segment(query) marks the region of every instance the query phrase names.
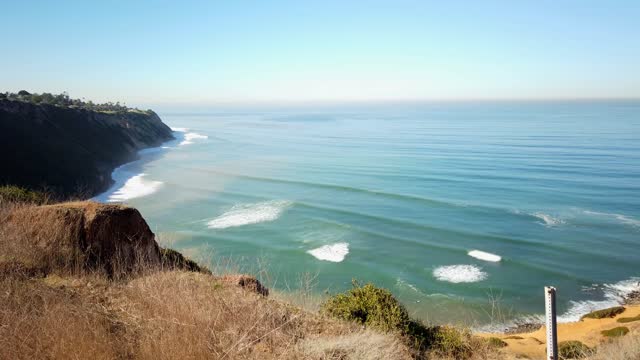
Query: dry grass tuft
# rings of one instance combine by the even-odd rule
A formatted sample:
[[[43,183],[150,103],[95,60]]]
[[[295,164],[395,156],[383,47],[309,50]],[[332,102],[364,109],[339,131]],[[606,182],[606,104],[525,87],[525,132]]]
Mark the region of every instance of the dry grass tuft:
[[[398,338],[371,331],[367,330],[342,335],[319,337],[314,337],[304,340],[300,343],[299,348],[305,359],[343,359],[347,358],[354,359],[387,359],[392,360],[410,358],[406,348]]]
[[[636,333],[634,336],[630,336],[619,338],[615,340],[604,343],[595,348],[595,353],[588,360],[640,360],[640,337]]]
[[[109,359],[117,358],[118,352],[118,340],[110,330],[108,318],[97,302],[88,302],[73,290],[51,287],[41,280],[28,280],[6,277],[0,281],[0,320],[0,359],[53,359],[76,358]]]

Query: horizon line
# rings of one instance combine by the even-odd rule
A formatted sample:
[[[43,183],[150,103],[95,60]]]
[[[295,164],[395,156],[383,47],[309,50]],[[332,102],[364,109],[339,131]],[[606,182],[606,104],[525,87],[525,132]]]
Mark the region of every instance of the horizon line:
[[[193,107],[220,106],[259,106],[270,105],[274,106],[291,105],[362,105],[375,103],[392,105],[397,104],[438,103],[528,103],[551,102],[605,102],[609,101],[632,102],[640,102],[640,96],[634,97],[564,97],[542,98],[418,98],[396,99],[383,98],[377,99],[346,99],[342,100],[330,99],[305,100],[297,99],[288,100],[284,99],[242,100],[187,101],[174,101],[166,102],[144,101],[136,101],[136,103],[160,106]]]

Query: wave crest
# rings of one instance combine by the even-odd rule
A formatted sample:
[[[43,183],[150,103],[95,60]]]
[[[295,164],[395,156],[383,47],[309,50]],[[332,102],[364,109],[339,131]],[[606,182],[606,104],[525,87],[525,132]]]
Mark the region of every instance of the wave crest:
[[[493,262],[499,262],[502,260],[501,256],[494,254],[478,250],[473,250],[468,252],[468,255],[475,258],[486,261]]]
[[[149,195],[157,191],[162,186],[163,182],[157,181],[145,180],[144,177],[146,174],[142,173],[128,179],[121,188],[120,188],[108,197],[107,202],[120,202]]]
[[[543,225],[550,227],[555,226],[561,225],[565,223],[565,221],[558,217],[554,217],[554,216],[544,213],[540,212],[535,212],[537,213],[532,213],[531,215],[543,221]]]
[[[349,243],[335,243],[337,244],[326,245],[306,252],[310,254],[319,260],[334,262],[339,262],[343,261],[346,256],[349,252]]]
[[[265,202],[246,204],[242,204],[234,205],[231,209],[215,219],[211,220],[207,223],[208,227],[212,229],[222,229],[272,221],[277,220],[287,208],[292,205],[292,202],[284,200],[274,200]]]
[[[193,140],[198,139],[208,139],[208,136],[193,132],[189,132],[184,135],[184,140],[178,145],[184,145],[193,144]]]

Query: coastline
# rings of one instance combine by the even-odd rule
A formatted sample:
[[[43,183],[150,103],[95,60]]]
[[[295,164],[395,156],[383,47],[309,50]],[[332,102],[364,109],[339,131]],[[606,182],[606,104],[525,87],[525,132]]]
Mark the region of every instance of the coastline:
[[[22,100],[0,99],[0,149],[6,153],[15,154],[3,164],[3,171],[0,175],[0,183],[9,184],[46,192],[60,200],[67,199],[90,198],[106,191],[114,184],[110,176],[114,168],[136,159],[139,149],[157,146],[173,138],[173,133],[155,112],[118,107],[118,111],[101,111],[69,105],[55,105]]]
[[[112,182],[108,189],[90,198],[90,200],[105,203],[116,203],[125,201],[130,198],[134,198],[139,196],[134,196],[122,199],[122,201],[112,198],[119,190],[126,186],[127,182],[139,176],[144,176],[140,169],[133,171],[128,169],[130,168],[143,165],[155,159],[154,155],[161,155],[175,148],[185,141],[186,133],[186,129],[178,128],[171,128],[173,139],[166,141],[159,145],[154,147],[144,148],[137,151],[135,159],[120,165],[113,169],[110,174]],[[146,196],[151,193],[145,193]]]
[[[635,304],[625,305],[625,311],[615,316],[599,319],[586,318],[576,322],[564,323],[558,323],[558,342],[569,341],[579,341],[591,348],[598,346],[605,342],[609,341],[610,338],[603,335],[601,332],[622,326],[628,328],[629,332],[626,336],[636,336],[640,331],[640,304]],[[542,325],[538,330],[532,331],[501,333],[479,332],[475,334],[484,338],[498,338],[508,345],[503,347],[503,351],[514,355],[517,357],[523,356],[533,359],[544,358],[546,349],[546,328]],[[618,320],[624,318],[637,318],[637,320],[628,322],[619,322]]]

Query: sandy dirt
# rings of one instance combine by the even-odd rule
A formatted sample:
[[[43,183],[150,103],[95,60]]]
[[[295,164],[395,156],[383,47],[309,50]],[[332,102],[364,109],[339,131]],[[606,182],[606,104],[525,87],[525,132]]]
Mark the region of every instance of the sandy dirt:
[[[634,317],[640,315],[640,305],[635,305],[631,306],[625,306],[626,310],[622,313],[613,318],[597,319],[585,319],[578,322],[558,324],[558,341],[578,340],[591,348],[609,340],[601,334],[601,331],[610,329],[621,326],[629,327],[630,333],[625,336],[637,336],[640,332],[640,320],[627,323],[620,323],[616,321],[620,318]],[[541,359],[545,359],[546,349],[546,328],[544,327],[536,331],[528,333],[510,334],[499,334],[483,333],[478,335],[485,337],[496,337],[501,339],[509,345],[503,351],[514,355],[518,358]]]

